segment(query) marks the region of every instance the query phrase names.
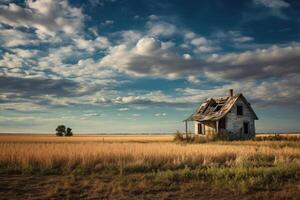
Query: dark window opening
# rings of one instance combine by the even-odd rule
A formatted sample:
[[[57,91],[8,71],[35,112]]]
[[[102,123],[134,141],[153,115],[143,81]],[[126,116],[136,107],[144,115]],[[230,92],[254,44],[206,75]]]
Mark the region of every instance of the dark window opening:
[[[202,129],[202,124],[200,123],[198,123],[198,134],[203,134]]]
[[[243,106],[241,105],[237,105],[237,115],[243,115]]]
[[[222,106],[223,105],[218,105],[215,110],[216,113],[217,111],[221,110]]]
[[[215,107],[219,104],[216,103],[213,103],[212,102],[211,107]]]
[[[249,123],[248,122],[244,122],[243,125],[245,135],[246,134],[250,133],[249,132]]]
[[[226,123],[225,118],[221,118],[219,121],[219,129],[226,129]]]

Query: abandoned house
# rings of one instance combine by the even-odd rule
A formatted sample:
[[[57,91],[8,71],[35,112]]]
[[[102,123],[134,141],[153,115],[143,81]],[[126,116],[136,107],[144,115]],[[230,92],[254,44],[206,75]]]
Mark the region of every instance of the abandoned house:
[[[190,117],[185,120],[186,126],[186,132],[187,130],[187,121],[194,121],[196,135],[201,135],[209,137],[215,135],[221,135],[231,139],[249,139],[255,137],[255,120],[258,120],[258,118],[250,104],[246,99],[241,93],[237,94],[233,94],[233,90],[231,88],[229,91],[229,96],[223,97],[214,98],[210,98],[204,101],[196,110]]]

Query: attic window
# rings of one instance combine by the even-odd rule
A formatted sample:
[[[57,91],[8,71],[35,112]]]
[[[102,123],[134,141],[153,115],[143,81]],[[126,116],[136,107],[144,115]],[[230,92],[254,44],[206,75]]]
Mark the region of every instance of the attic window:
[[[242,116],[243,114],[243,106],[241,105],[237,105],[237,115],[238,115]]]
[[[211,107],[215,107],[219,104],[216,103],[213,103],[212,102]]]
[[[221,110],[222,106],[223,107],[222,105],[218,105],[215,110],[216,113],[218,111]]]

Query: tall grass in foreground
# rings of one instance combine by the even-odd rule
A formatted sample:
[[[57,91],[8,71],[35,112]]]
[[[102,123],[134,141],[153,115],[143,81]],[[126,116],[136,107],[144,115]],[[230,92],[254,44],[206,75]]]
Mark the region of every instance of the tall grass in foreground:
[[[174,170],[189,167],[193,169],[201,167],[212,166],[223,166],[227,167],[236,166],[273,166],[282,163],[286,164],[295,162],[300,159],[300,153],[299,148],[293,147],[288,147],[274,148],[267,146],[245,145],[213,144],[195,144],[183,145],[171,143],[147,143],[143,144],[139,143],[7,143],[0,143],[0,169],[5,171],[26,172],[66,173],[78,170],[85,172],[85,173],[98,172],[109,169],[113,169],[121,173],[140,172],[145,172],[161,170]]]
[[[246,192],[252,189],[266,189],[279,186],[289,181],[300,180],[300,146],[299,141],[248,141],[218,142],[199,144],[191,144],[163,142],[138,143],[133,141],[125,142],[126,138],[116,138],[116,142],[106,142],[97,138],[84,138],[82,143],[79,138],[60,140],[49,136],[47,141],[45,137],[5,137],[0,139],[0,173],[5,174],[11,173],[28,174],[66,174],[79,175],[86,174],[113,177],[117,176],[121,178],[125,176],[136,175],[142,180],[148,181],[152,184],[171,184],[194,180],[204,181],[212,184],[237,190],[242,192]],[[153,141],[146,138],[141,141]],[[127,177],[123,179],[127,181]]]

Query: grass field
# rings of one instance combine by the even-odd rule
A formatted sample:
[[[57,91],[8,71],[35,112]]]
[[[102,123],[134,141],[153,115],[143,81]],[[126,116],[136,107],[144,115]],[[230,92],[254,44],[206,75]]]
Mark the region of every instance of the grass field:
[[[287,135],[275,140],[268,139],[265,135],[255,141],[220,141],[198,144],[174,143],[172,135],[96,135],[65,137],[58,137],[47,135],[2,135],[0,137],[0,199],[28,199],[75,199],[79,198],[92,199],[151,199],[155,198],[168,199],[196,198],[201,197],[209,199],[223,199],[227,197],[235,199],[253,199],[257,198],[268,199],[298,199],[300,195],[300,137]]]

